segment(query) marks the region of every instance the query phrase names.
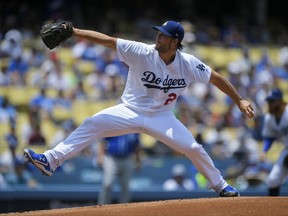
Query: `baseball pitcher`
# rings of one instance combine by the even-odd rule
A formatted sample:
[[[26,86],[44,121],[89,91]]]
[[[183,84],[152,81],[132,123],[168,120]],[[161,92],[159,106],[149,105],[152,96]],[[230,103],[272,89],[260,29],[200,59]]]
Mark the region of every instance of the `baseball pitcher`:
[[[254,118],[253,108],[248,100],[243,99],[228,80],[192,55],[182,52],[182,42],[184,35],[184,30],[180,22],[169,20],[162,25],[153,27],[157,32],[155,43],[151,45],[139,42],[112,37],[96,31],[75,28],[68,22],[62,22],[63,30],[68,32],[69,37],[57,30],[56,35],[63,35],[64,41],[71,36],[82,38],[109,48],[117,52],[119,59],[128,65],[129,69],[125,89],[121,97],[122,103],[103,110],[88,118],[73,132],[53,149],[47,151],[42,154],[38,154],[29,149],[24,150],[25,156],[46,175],[51,176],[56,169],[67,160],[74,156],[97,139],[131,133],[144,133],[149,135],[188,157],[200,173],[208,179],[208,189],[212,189],[222,197],[240,196],[238,190],[228,184],[223,178],[219,170],[214,166],[213,162],[202,146],[195,139],[191,133],[173,114],[172,110],[179,95],[193,82],[211,83],[232,98],[242,112],[249,118]]]

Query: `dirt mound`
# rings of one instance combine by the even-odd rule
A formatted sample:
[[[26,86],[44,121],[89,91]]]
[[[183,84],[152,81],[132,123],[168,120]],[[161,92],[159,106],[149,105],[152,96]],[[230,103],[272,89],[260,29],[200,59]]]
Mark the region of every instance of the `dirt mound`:
[[[188,215],[199,216],[240,216],[244,215],[253,216],[288,216],[288,197],[237,197],[235,198],[202,198],[194,199],[172,200],[148,202],[143,202],[126,204],[100,205],[84,207],[48,210],[34,211],[19,213],[12,213],[12,215],[27,216],[70,216],[90,216],[94,215],[101,216],[173,216],[184,216]],[[5,215],[11,215],[10,213]]]

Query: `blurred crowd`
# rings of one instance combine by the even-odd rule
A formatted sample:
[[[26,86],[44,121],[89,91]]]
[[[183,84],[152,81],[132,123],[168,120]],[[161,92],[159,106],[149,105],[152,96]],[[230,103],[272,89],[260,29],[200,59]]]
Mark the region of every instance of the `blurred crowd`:
[[[103,102],[113,99],[116,104],[124,88],[128,67],[120,62],[115,52],[85,41],[72,38],[56,50],[50,51],[45,47],[35,30],[23,25],[21,29],[15,26],[15,17],[6,18],[5,31],[0,31],[0,89],[6,89],[20,88],[24,92],[31,88],[37,90],[24,107],[10,102],[11,98],[1,91],[0,100],[0,125],[7,124],[9,129],[0,140],[3,151],[0,158],[0,187],[6,184],[24,183],[34,187],[37,185],[29,174],[32,168],[22,159],[22,149],[26,146],[32,146],[52,147],[69,134],[77,126],[77,121],[70,115],[66,118],[59,119],[55,114],[55,110],[61,110],[65,113],[71,112],[76,102],[82,103],[89,102]],[[199,143],[203,144],[209,151],[213,158],[221,160],[233,158],[240,162],[226,175],[235,180],[239,176],[243,176],[248,169],[251,177],[251,166],[256,173],[262,170],[268,173],[269,165],[262,164],[259,168],[258,157],[259,143],[262,139],[261,130],[267,92],[272,88],[277,87],[283,88],[284,84],[288,79],[288,58],[287,34],[287,29],[282,32],[276,40],[278,48],[277,62],[273,61],[267,49],[262,49],[262,56],[256,60],[251,58],[250,51],[250,44],[272,42],[269,32],[263,31],[261,37],[245,34],[232,22],[223,29],[216,27],[213,23],[203,20],[193,23],[183,19],[182,23],[186,33],[183,41],[184,51],[196,55],[210,66],[217,65],[212,59],[207,60],[204,55],[200,57],[194,45],[221,45],[228,48],[237,48],[242,54],[240,58],[227,63],[225,67],[214,68],[219,72],[225,74],[242,96],[251,100],[256,110],[256,118],[252,121],[247,121],[232,101],[226,97],[215,92],[210,85],[192,84],[179,99],[175,109],[176,116],[192,131]],[[155,19],[155,11],[150,11],[145,17],[138,18],[133,24],[133,32],[117,32],[120,36],[124,35],[139,40],[144,40],[153,43],[153,36],[148,29],[160,19]],[[124,29],[120,23],[115,28],[115,17],[121,10],[116,15],[111,12],[107,13],[106,22],[100,27],[109,33]],[[167,154],[176,155],[168,150],[156,141],[152,147],[143,146],[143,150],[148,154]],[[44,121],[50,121],[55,130],[53,137],[46,137],[42,127]],[[20,113],[28,117],[25,124],[18,125]],[[8,173],[14,170],[14,175],[4,179],[1,173]],[[88,151],[89,156],[95,155],[94,150]],[[75,22],[82,24],[80,15]],[[28,13],[23,6],[22,14]],[[55,12],[55,18],[62,17]],[[51,90],[57,93],[51,96]],[[33,17],[33,12],[27,19]]]

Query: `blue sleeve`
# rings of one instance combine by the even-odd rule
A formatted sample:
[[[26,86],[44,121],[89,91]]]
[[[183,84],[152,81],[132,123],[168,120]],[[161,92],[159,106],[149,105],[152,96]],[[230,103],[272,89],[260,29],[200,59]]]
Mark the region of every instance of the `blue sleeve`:
[[[268,152],[268,151],[270,148],[272,144],[275,139],[273,138],[264,138],[263,143],[263,150],[264,152]]]

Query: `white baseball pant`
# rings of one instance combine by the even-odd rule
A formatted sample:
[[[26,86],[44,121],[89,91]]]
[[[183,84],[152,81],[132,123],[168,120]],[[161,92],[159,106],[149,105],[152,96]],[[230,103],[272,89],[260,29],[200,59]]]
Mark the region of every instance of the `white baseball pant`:
[[[86,147],[99,138],[114,136],[130,133],[146,133],[177,151],[185,155],[189,158],[200,173],[208,179],[208,189],[213,189],[218,193],[222,191],[228,184],[223,178],[219,170],[215,167],[213,162],[210,157],[200,144],[198,144],[189,130],[177,119],[172,111],[154,112],[145,112],[136,110],[129,108],[124,104],[120,104],[115,106],[105,109],[88,118],[62,142],[58,144],[55,148],[44,153],[50,163],[50,167],[54,170],[66,160],[73,157]]]
[[[281,186],[281,184],[283,184],[286,179],[286,178],[288,175],[288,169],[283,165],[285,157],[288,155],[288,148],[286,147],[287,148],[283,149],[278,159],[273,166],[272,169],[269,174],[267,182],[269,188],[275,188]]]

